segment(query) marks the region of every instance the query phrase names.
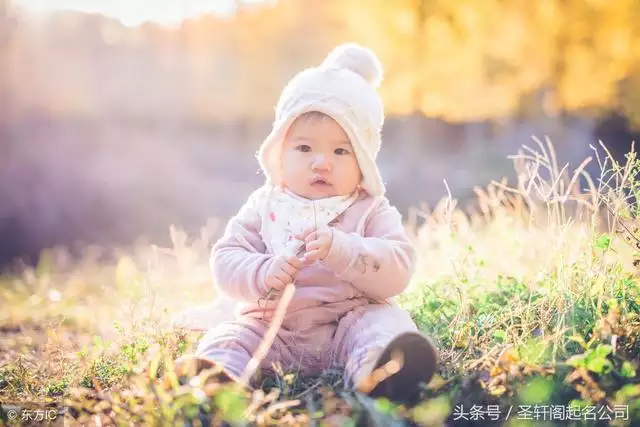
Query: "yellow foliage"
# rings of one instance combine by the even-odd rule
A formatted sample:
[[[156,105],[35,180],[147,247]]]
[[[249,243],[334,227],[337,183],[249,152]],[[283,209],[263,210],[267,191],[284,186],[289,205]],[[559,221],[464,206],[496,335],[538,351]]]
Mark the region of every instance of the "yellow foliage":
[[[637,63],[640,39],[636,17],[640,12],[640,5],[632,0],[624,0],[613,2],[544,0],[537,2],[488,0],[481,2],[432,2],[409,0],[393,2],[354,0],[335,2],[336,12],[343,18],[347,32],[377,50],[388,69],[382,94],[390,111],[401,114],[416,110],[431,116],[441,116],[455,120],[468,120],[507,115],[514,112],[523,96],[545,85],[553,90],[560,109],[573,110],[615,106],[618,82],[629,75],[633,64]]]

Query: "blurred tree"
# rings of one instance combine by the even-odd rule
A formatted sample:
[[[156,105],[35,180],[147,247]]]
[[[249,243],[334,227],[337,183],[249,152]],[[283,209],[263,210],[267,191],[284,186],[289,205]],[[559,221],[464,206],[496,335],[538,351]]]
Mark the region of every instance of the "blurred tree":
[[[550,71],[548,78],[552,88],[550,106],[552,110],[563,110],[592,112],[611,107],[616,98],[616,89],[619,82],[631,73],[635,54],[632,47],[638,43],[638,34],[634,34],[633,27],[637,24],[632,20],[634,11],[640,9],[640,3],[634,0],[620,0],[613,2],[597,0],[557,0],[552,11],[554,49],[549,59]]]
[[[264,118],[273,119],[273,109],[286,82],[303,68],[318,65],[335,42],[330,16],[326,3],[313,0],[279,0],[277,4],[266,7],[246,6],[238,10],[233,32],[234,42],[238,56],[236,111],[239,116],[246,118]]]
[[[346,0],[343,2],[334,2],[336,15],[343,17],[345,38],[353,38],[372,47],[379,53],[386,69],[385,83],[381,91],[390,111],[401,114],[408,114],[415,111],[429,115],[463,120],[499,115],[514,107],[516,98],[509,86],[514,84],[507,79],[513,57],[521,53],[523,34],[519,15],[505,9],[503,2],[492,0],[477,2],[466,0],[453,3],[443,1],[405,0],[393,2],[382,1]]]
[[[20,82],[17,94],[24,106],[42,105],[60,114],[117,115],[125,117],[163,117],[182,116],[201,121],[270,119],[282,86],[300,69],[318,64],[330,49],[339,42],[353,40],[374,48],[384,63],[385,77],[381,92],[389,114],[408,115],[415,112],[452,121],[479,120],[517,115],[533,118],[558,114],[564,111],[594,114],[613,108],[640,118],[640,2],[636,0],[536,0],[460,0],[452,3],[444,0],[285,0],[265,2],[238,2],[235,17],[209,15],[185,21],[178,30],[148,24],[131,29],[105,17],[68,13],[56,14],[43,25],[26,24],[15,39]],[[8,25],[2,25],[0,43],[6,43]],[[8,0],[0,0],[4,10]]]
[[[634,74],[632,68],[639,51],[638,17],[640,2],[633,0],[606,1],[602,0],[544,0],[529,2],[525,0],[445,1],[402,0],[391,2],[380,0],[334,0],[334,13],[343,19],[344,37],[357,39],[378,51],[387,69],[383,94],[391,111],[406,115],[415,109],[431,116],[440,116],[455,120],[472,120],[533,111],[520,102],[542,103],[546,114],[557,114],[561,111],[599,112],[615,103],[617,83]],[[527,96],[542,90],[542,98]]]
[[[636,129],[640,130],[640,6],[637,2],[628,8],[628,20],[631,24],[630,29],[630,39],[628,48],[634,54],[632,58],[632,64],[630,67],[630,71],[626,77],[622,79],[618,87],[617,96],[619,112],[625,115],[629,118],[631,125]]]
[[[200,119],[208,121],[238,119],[248,122],[273,118],[273,107],[286,81],[301,69],[317,64],[336,41],[325,3],[312,0],[282,0],[274,4],[259,4],[251,2],[238,2],[233,20],[225,20],[219,17],[207,16],[190,22],[182,28],[188,64],[190,112]]]

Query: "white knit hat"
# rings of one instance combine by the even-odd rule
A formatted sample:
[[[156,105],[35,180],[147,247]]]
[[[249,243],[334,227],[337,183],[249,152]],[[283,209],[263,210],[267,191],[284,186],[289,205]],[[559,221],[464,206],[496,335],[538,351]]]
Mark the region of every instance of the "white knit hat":
[[[280,183],[280,159],[283,141],[289,127],[298,116],[309,111],[317,111],[328,115],[340,124],[351,141],[363,177],[362,188],[374,197],[384,195],[385,189],[375,161],[381,145],[381,130],[384,120],[384,114],[382,102],[376,90],[382,78],[382,67],[376,55],[369,49],[354,43],[347,43],[338,46],[329,54],[320,66],[301,71],[284,88],[276,108],[276,115],[272,130],[259,149],[257,156],[268,182],[275,184]]]

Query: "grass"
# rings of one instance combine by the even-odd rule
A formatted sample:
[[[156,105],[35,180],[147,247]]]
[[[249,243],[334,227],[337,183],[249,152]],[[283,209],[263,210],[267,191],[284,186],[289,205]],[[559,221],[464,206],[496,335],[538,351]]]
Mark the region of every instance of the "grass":
[[[245,425],[505,425],[509,426],[598,425],[631,426],[640,419],[640,289],[636,266],[636,228],[639,161],[630,153],[625,164],[595,157],[604,171],[596,184],[578,168],[572,175],[557,165],[551,143],[538,141],[536,149],[526,148],[513,159],[520,181],[511,189],[502,181],[478,190],[475,203],[463,210],[451,196],[429,211],[425,206],[410,213],[407,227],[421,255],[409,290],[398,299],[422,329],[436,341],[442,359],[437,376],[425,387],[423,403],[408,409],[384,400],[375,401],[343,388],[340,372],[328,371],[317,378],[298,378],[292,373],[279,371],[276,378],[265,378],[262,389],[252,394],[197,377],[184,386],[176,382],[172,360],[193,349],[200,335],[169,328],[169,318],[181,309],[214,297],[207,266],[208,246],[214,223],[205,226],[200,236],[191,240],[177,228],[171,229],[174,248],[139,245],[131,250],[88,248],[81,260],[71,260],[61,248],[45,251],[36,269],[18,265],[0,278],[0,400],[5,404],[56,403],[68,406],[65,420],[71,424],[164,425],[184,424]]]

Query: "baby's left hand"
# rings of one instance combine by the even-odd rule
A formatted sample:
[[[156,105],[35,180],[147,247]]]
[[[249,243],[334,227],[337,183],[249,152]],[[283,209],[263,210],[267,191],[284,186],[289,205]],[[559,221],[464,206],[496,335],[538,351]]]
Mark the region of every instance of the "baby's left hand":
[[[299,235],[300,240],[304,240],[306,247],[306,251],[304,255],[303,262],[305,264],[309,264],[314,262],[317,260],[322,260],[329,254],[333,239],[333,229],[322,230],[318,231],[315,227],[306,230]]]

